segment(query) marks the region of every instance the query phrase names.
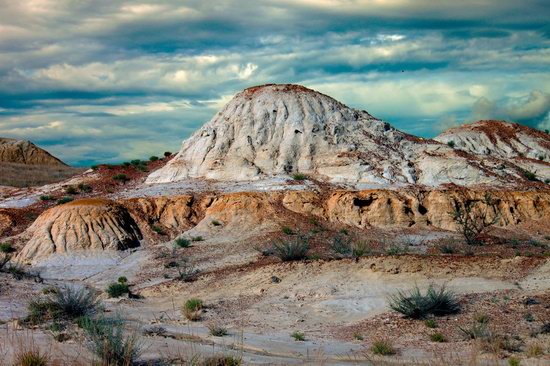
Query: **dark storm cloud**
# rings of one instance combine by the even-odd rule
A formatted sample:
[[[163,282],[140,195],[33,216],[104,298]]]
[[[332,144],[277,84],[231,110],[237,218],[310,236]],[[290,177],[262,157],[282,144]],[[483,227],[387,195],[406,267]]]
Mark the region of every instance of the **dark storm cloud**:
[[[210,1],[118,2],[100,0],[91,2],[33,0],[16,2],[5,0],[0,5],[0,135],[33,139],[71,163],[86,164],[99,161],[118,161],[178,149],[181,140],[206,121],[236,92],[251,85],[273,82],[296,82],[318,89],[354,107],[365,109],[409,132],[431,136],[445,126],[467,121],[478,116],[512,119],[540,129],[550,125],[548,110],[550,51],[548,19],[550,15],[546,1],[480,0],[451,1],[405,0],[267,0],[256,2],[241,0]]]

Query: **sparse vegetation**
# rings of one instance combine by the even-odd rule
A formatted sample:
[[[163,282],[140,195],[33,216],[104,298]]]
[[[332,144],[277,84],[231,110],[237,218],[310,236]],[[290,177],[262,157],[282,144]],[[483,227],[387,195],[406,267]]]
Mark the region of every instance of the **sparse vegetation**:
[[[115,180],[124,183],[125,183],[130,180],[129,179],[127,175],[123,173],[119,173],[121,174],[117,174],[112,177]]]
[[[538,181],[536,174],[530,171],[524,170],[522,173],[525,178],[530,181]]]
[[[333,239],[331,246],[332,251],[340,255],[345,257],[349,257],[357,259],[366,255],[371,251],[366,241],[353,241],[352,238],[345,234],[337,234]]]
[[[193,321],[197,321],[201,319],[202,312],[203,306],[203,301],[199,299],[195,298],[190,298],[192,299],[187,300],[183,307],[183,311],[184,315],[188,320]]]
[[[97,305],[95,294],[85,288],[78,289],[74,287],[62,287],[50,292],[46,297],[31,301],[28,306],[28,310],[29,314],[26,320],[32,324],[36,324],[48,320],[58,320],[63,319],[70,320],[95,313]]]
[[[305,334],[302,332],[298,331],[294,331],[291,335],[292,338],[296,341],[305,341]]]
[[[6,254],[8,254],[14,252],[15,250],[11,244],[7,243],[1,243],[0,246],[0,252]]]
[[[431,284],[424,295],[417,285],[412,291],[408,292],[399,291],[396,295],[390,296],[389,301],[390,308],[404,315],[409,318],[418,319],[425,318],[430,315],[436,316],[440,316],[452,314],[459,312],[460,308],[459,304],[454,294],[443,287],[437,289]]]
[[[172,154],[173,153],[169,151],[165,151],[167,152],[163,152],[165,153],[163,154],[165,158],[168,157],[170,157]]]
[[[283,225],[282,229],[281,229],[284,234],[289,235],[294,235],[294,232],[290,227],[284,226]]]
[[[54,199],[54,197],[50,195],[42,195],[38,198],[42,201],[50,201]]]
[[[78,194],[78,190],[73,186],[69,186],[65,188],[65,193],[67,194],[74,195]]]
[[[442,254],[453,254],[457,253],[457,250],[455,246],[447,244],[442,244],[444,245],[439,246],[439,249]]]
[[[165,235],[165,232],[163,228],[157,225],[153,225],[152,227],[151,225],[151,229],[156,233],[160,235]]]
[[[34,343],[34,340],[27,344],[21,340],[20,343],[14,355],[14,361],[13,366],[45,366],[49,365],[50,358],[48,354],[42,352]]]
[[[426,319],[425,322],[426,327],[434,329],[435,328],[438,326],[436,321],[434,320],[436,319]]]
[[[213,226],[221,226],[222,224],[220,221],[216,220],[212,220],[211,222]]]
[[[126,294],[130,294],[130,290],[127,281],[126,277],[123,277],[123,276],[118,278],[118,282],[109,284],[106,290],[106,291],[110,298],[117,298],[122,296]]]
[[[204,241],[204,238],[201,236],[193,236],[192,238],[191,236],[191,241],[196,242]]]
[[[242,359],[231,355],[215,355],[207,357],[201,361],[196,363],[197,366],[240,366],[242,363]],[[192,364],[195,365],[195,363]]]
[[[219,324],[220,323],[213,322],[209,324],[208,323],[208,327],[210,335],[217,337],[222,337],[227,335],[228,333],[227,329]]]
[[[187,239],[183,238],[178,238],[174,241],[175,245],[176,246],[182,248],[187,248],[191,246],[191,241]]]
[[[196,279],[199,272],[195,267],[191,261],[186,258],[182,258],[173,262],[174,266],[178,272],[177,279],[184,282],[190,282]]]
[[[370,348],[371,352],[376,355],[380,355],[385,356],[390,355],[394,355],[396,352],[392,342],[388,339],[378,339],[373,342],[373,343]]]
[[[446,338],[445,337],[442,333],[438,332],[437,332],[430,334],[430,340],[433,342],[437,342],[441,343],[442,342],[446,342]]]
[[[60,199],[58,199],[56,203],[59,205],[71,202],[74,200],[72,197],[64,197]]]
[[[154,162],[159,160],[160,159],[156,156],[152,156],[148,159],[152,162]]]
[[[455,142],[452,140],[451,140],[447,142],[447,145],[452,148],[456,147],[455,146]]]
[[[299,173],[297,173],[292,176],[294,180],[301,181],[305,180],[307,179],[306,175]]]
[[[464,327],[458,326],[458,330],[462,333],[464,340],[476,339],[480,339],[485,340],[489,339],[492,335],[488,327],[488,322],[479,322],[475,321],[470,326]]]
[[[364,338],[362,334],[358,332],[356,332],[353,334],[353,338],[356,340],[357,340],[361,341],[365,339]]]
[[[88,347],[92,353],[96,356],[100,365],[119,366],[127,366],[134,365],[140,354],[142,347],[137,333],[125,335],[124,322],[118,318],[111,319],[103,317],[95,319],[89,317],[85,317],[78,322],[85,332],[89,341]]]
[[[83,183],[79,183],[81,184],[78,184],[78,189],[81,191],[79,192],[88,193],[92,192],[93,189],[91,185]]]
[[[508,365],[511,366],[520,366],[520,360],[514,357],[510,357],[508,360]]]
[[[286,240],[281,240],[273,244],[272,247],[273,254],[283,261],[291,261],[302,260],[307,258],[307,252],[309,248],[308,238],[301,235],[297,235],[293,237]]]
[[[484,207],[474,207],[473,201],[466,201],[463,206],[458,203],[455,203],[454,211],[449,214],[453,217],[459,227],[459,230],[465,239],[468,245],[478,245],[482,244],[478,237],[493,225],[498,222],[499,218],[498,212],[496,208],[496,203],[489,194],[486,194],[482,202]]]

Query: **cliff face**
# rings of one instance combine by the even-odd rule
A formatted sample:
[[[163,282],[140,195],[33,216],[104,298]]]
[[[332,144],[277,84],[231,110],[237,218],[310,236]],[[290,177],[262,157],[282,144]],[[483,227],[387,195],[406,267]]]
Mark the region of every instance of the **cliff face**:
[[[3,138],[0,138],[0,163],[16,163],[30,165],[64,166],[67,165],[46,151],[38,147],[29,141]]]
[[[512,163],[503,165],[501,160],[486,159],[462,150],[456,150],[444,143],[415,137],[404,133],[364,111],[352,109],[325,95],[298,85],[267,85],[247,89],[237,95],[205,125],[183,143],[182,148],[175,158],[163,168],[151,174],[146,183],[165,183],[194,178],[204,178],[226,181],[245,181],[279,176],[288,177],[298,173],[306,174],[318,179],[336,183],[369,183],[383,185],[415,185],[438,186],[449,183],[465,186],[522,184],[525,180],[519,168]]]

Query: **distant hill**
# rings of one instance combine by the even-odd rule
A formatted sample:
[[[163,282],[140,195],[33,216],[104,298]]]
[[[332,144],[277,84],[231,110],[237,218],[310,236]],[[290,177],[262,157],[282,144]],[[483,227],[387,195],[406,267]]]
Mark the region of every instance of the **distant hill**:
[[[19,140],[7,138],[0,138],[0,185],[7,186],[22,187],[35,186],[58,182],[66,179],[83,171],[82,169],[72,168],[45,150],[26,140]]]

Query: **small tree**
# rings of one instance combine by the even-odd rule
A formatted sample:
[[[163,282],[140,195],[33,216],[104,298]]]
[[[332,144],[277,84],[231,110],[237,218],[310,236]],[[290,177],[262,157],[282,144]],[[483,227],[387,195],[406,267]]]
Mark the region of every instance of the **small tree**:
[[[466,201],[463,206],[456,202],[454,209],[450,214],[459,226],[459,230],[464,237],[468,245],[480,245],[479,236],[498,221],[500,217],[496,209],[496,203],[490,194],[485,194],[483,201],[484,208],[474,209],[474,201]]]

